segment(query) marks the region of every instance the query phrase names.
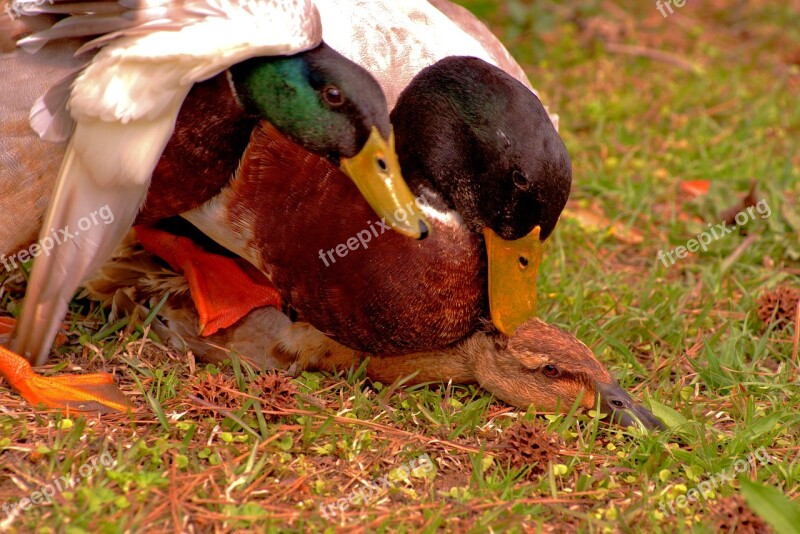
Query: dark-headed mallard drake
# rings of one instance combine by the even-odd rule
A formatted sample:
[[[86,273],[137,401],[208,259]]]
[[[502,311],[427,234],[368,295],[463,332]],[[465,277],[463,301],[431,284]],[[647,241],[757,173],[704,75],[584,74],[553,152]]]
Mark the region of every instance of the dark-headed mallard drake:
[[[376,81],[363,69],[321,42],[320,14],[308,0],[249,2],[198,0],[153,8],[150,4],[118,6],[110,2],[61,2],[54,6],[31,1],[14,5],[21,14],[48,12],[79,15],[21,39],[18,45],[39,53],[31,56],[32,67],[27,69],[19,51],[6,51],[3,61],[16,64],[25,75],[53,70],[41,66],[57,56],[47,50],[62,44],[50,40],[110,33],[83,45],[90,58],[36,102],[31,113],[31,125],[45,141],[68,141],[40,237],[33,271],[12,347],[35,363],[44,363],[68,303],[81,281],[107,257],[131,225],[147,192],[153,171],[157,169],[172,181],[169,191],[176,193],[165,203],[178,213],[212,198],[239,161],[247,143],[247,133],[256,121],[265,118],[291,138],[293,147],[303,147],[342,166],[380,215],[392,220],[395,210],[413,199],[400,174],[394,151],[385,97]],[[394,229],[417,239],[428,234],[427,223],[422,216],[395,223]],[[21,136],[10,148],[12,161],[30,159],[30,136]],[[4,15],[1,24],[13,34],[25,34],[27,19]],[[31,400],[59,404],[43,391],[41,397],[29,393]],[[3,364],[0,370],[8,378],[18,375],[18,369]],[[183,124],[173,136],[180,111]],[[17,389],[32,389],[11,380]],[[22,215],[35,221],[35,212]],[[181,107],[189,93],[188,107]],[[22,180],[9,175],[4,180]]]

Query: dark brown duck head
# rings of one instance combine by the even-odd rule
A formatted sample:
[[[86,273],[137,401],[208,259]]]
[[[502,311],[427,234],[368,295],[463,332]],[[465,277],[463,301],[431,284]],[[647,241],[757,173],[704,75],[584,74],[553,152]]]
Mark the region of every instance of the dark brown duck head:
[[[569,196],[572,174],[569,154],[541,102],[533,92],[506,72],[477,58],[453,56],[444,59],[421,71],[401,95],[390,117],[396,134],[396,148],[404,174],[417,180],[424,179],[441,192],[474,233],[480,234],[488,227],[504,240],[514,240],[527,236],[536,225],[541,228],[540,239],[544,240],[551,234]]]

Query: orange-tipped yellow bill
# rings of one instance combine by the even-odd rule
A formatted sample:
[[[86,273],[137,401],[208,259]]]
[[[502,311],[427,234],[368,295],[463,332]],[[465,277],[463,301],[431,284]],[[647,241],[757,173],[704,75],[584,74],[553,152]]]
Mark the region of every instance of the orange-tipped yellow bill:
[[[539,240],[540,229],[537,225],[528,235],[513,241],[504,240],[488,227],[484,231],[488,261],[488,286],[490,313],[493,322],[500,331],[507,335],[512,335],[518,326],[536,315],[537,297],[537,279],[543,252],[543,243]]]
[[[33,405],[41,404],[67,412],[94,413],[104,413],[112,411],[128,411],[131,406],[124,394],[116,386],[111,375],[104,373],[81,375],[65,375],[54,377],[45,377],[34,372],[29,362],[24,358],[0,346],[0,373],[20,395]]]
[[[391,133],[388,140],[383,138],[375,126],[373,127],[370,136],[361,151],[354,157],[341,160],[341,168],[353,181],[363,196],[378,216],[383,218],[397,233],[416,239],[423,239],[429,235],[431,227],[425,216],[413,207],[415,198],[402,176],[398,159],[395,152],[394,133]]]

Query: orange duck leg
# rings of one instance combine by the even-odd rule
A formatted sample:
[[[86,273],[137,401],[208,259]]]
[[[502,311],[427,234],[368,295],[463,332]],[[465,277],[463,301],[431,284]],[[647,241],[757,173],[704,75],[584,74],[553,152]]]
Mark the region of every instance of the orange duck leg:
[[[33,405],[41,404],[67,412],[80,412],[103,413],[113,411],[127,411],[131,405],[124,395],[113,382],[112,376],[106,373],[79,375],[64,375],[52,377],[43,376],[34,372],[29,362],[24,358],[0,346],[0,375],[24,398]],[[0,337],[10,333],[16,323],[10,318],[0,318]]]
[[[258,271],[243,260],[212,253],[195,244],[191,239],[148,226],[135,226],[136,237],[147,251],[163,259],[175,270],[185,275],[200,319],[200,333],[204,336],[209,336],[232,325],[254,309],[266,306],[281,307],[281,298],[277,289]]]

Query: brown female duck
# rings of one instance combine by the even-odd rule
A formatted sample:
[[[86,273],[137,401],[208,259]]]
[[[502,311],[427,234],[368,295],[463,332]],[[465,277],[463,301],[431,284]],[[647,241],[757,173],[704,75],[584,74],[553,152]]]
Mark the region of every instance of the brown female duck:
[[[221,362],[238,356],[260,370],[280,369],[295,373],[299,371],[340,371],[357,367],[367,360],[366,373],[371,380],[389,384],[400,380],[404,384],[436,383],[477,384],[499,399],[522,409],[533,407],[544,412],[564,412],[577,403],[586,410],[596,408],[624,426],[635,425],[637,420],[647,428],[663,428],[661,422],[632,399],[617,383],[589,349],[570,333],[536,319],[527,320],[509,337],[484,324],[465,338],[453,344],[403,355],[375,354],[354,350],[334,341],[306,322],[293,322],[278,309],[267,307],[254,310],[233,326],[209,336],[200,336],[197,332],[198,315],[189,297],[185,278],[166,268],[138,245],[132,234],[113,260],[105,265],[87,284],[87,295],[111,307],[113,318],[125,315],[149,316],[153,306],[160,305],[158,316],[150,326],[163,342],[180,351],[189,350],[202,361]]]

